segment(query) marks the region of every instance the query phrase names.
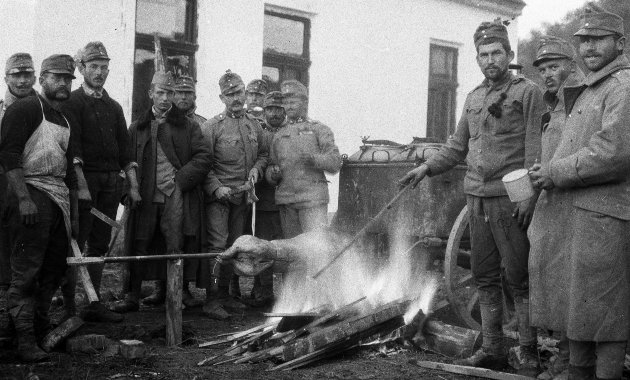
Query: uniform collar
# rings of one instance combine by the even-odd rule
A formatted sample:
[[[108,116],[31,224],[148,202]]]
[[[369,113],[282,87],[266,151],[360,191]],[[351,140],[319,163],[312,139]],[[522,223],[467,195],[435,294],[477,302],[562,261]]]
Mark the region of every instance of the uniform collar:
[[[509,82],[514,79],[514,75],[508,70],[506,74],[500,81],[492,83],[491,85],[490,81],[486,78],[481,84],[489,89],[498,89],[502,87]]]
[[[244,110],[241,112],[237,114],[238,113],[234,113],[226,109],[225,111],[225,115],[230,118],[237,119],[239,119],[243,117],[246,113]]]
[[[167,110],[163,112],[155,108],[155,106],[152,106],[152,113],[156,120],[158,119],[162,119],[166,118],[169,113],[173,107],[171,104],[171,107]]]
[[[270,131],[275,133],[276,132],[285,127],[288,123],[286,119],[281,123],[281,125],[277,127],[274,127],[269,124],[265,121],[262,125],[263,129]]]
[[[584,80],[583,84],[587,86],[591,86],[595,84],[601,80],[618,71],[622,69],[626,69],[630,68],[630,62],[626,56],[623,53],[614,60],[604,67],[598,71],[589,73]]]
[[[91,88],[87,83],[83,82],[82,87],[84,91],[88,96],[99,99],[103,97],[103,95],[104,89],[102,88],[99,90]]]
[[[301,123],[307,121],[307,118],[305,117],[299,117],[296,119],[288,119],[288,123],[290,124]]]

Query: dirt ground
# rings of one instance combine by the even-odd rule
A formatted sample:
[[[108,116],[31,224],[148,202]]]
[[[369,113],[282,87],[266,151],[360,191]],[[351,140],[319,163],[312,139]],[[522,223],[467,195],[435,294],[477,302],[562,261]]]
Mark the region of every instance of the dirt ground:
[[[27,366],[18,362],[13,348],[0,348],[0,380],[11,379],[157,379],[373,379],[466,379],[467,377],[423,369],[412,364],[418,360],[449,362],[453,361],[443,356],[392,343],[386,347],[364,347],[348,351],[339,356],[313,364],[305,368],[289,371],[267,371],[275,365],[270,362],[259,364],[228,364],[198,367],[196,363],[225,349],[226,345],[209,348],[197,348],[198,343],[212,340],[218,334],[242,331],[266,322],[262,312],[269,310],[251,309],[224,322],[211,320],[205,317],[199,307],[183,311],[184,343],[176,348],[165,346],[165,307],[144,307],[138,312],[127,314],[123,323],[111,324],[86,323],[74,335],[102,334],[113,340],[124,339],[139,339],[147,344],[149,355],[142,359],[127,360],[119,356],[109,356],[103,353],[91,355],[66,353],[63,346],[53,353],[51,362]],[[104,298],[110,298],[120,290],[120,269],[107,265],[104,276]],[[55,306],[50,310],[53,320],[63,315],[63,307]],[[242,280],[242,290],[247,293],[251,282]],[[203,291],[196,291],[196,297],[203,298]],[[448,319],[449,311],[444,309],[444,319]],[[77,299],[82,300],[82,294],[77,294]]]

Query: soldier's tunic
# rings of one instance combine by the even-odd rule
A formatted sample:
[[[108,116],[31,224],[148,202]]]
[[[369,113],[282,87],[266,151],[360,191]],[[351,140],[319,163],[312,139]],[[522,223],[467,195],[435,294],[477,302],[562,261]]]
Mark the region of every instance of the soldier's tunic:
[[[464,181],[464,190],[467,195],[467,204],[470,215],[471,241],[471,266],[476,285],[480,291],[487,291],[495,295],[501,290],[501,266],[505,268],[506,279],[516,298],[528,298],[528,257],[529,245],[526,234],[512,216],[514,205],[509,200],[501,180],[502,176],[516,169],[529,168],[540,155],[541,133],[541,118],[545,110],[541,92],[535,84],[521,76],[515,76],[509,73],[505,79],[492,86],[486,80],[467,95],[464,110],[455,133],[441,149],[426,162],[430,170],[429,175],[436,175],[452,168],[466,158],[468,168]],[[489,109],[495,103],[501,110],[500,117],[492,116]],[[501,102],[501,93],[506,96]]]
[[[565,88],[564,95],[567,118],[560,141],[553,157],[546,168],[556,187],[571,192],[571,203],[563,206],[572,209],[572,217],[564,222],[568,244],[563,245],[564,251],[559,253],[568,257],[567,277],[566,285],[568,297],[567,320],[566,329],[568,338],[574,341],[609,342],[620,342],[628,339],[630,289],[628,264],[630,205],[630,109],[630,62],[624,54],[598,71],[590,73],[579,87]]]
[[[571,194],[565,190],[555,188],[550,190],[543,190],[538,199],[528,234],[531,244],[529,264],[530,292],[530,322],[533,326],[558,331],[565,330],[568,297],[566,283],[567,277],[562,275],[568,266],[568,258],[563,247],[567,242],[566,221],[570,219],[573,213],[572,207],[566,207],[571,204]],[[548,164],[556,149],[560,140],[564,126],[566,117],[563,92],[564,88],[576,86],[585,78],[581,70],[577,70],[569,75],[558,91],[557,96],[548,92],[544,93],[544,99],[548,107],[548,121],[542,125],[542,141],[541,164]]]
[[[310,230],[327,226],[327,205],[329,201],[328,182],[324,172],[333,174],[339,172],[341,165],[341,159],[338,148],[335,144],[333,134],[329,127],[319,122],[305,118],[299,118],[277,132],[274,136],[270,149],[271,162],[279,166],[282,178],[276,190],[276,203],[280,208],[282,226],[284,237],[289,238]],[[302,153],[308,153],[313,155],[314,161],[313,165],[307,165],[299,158]]]

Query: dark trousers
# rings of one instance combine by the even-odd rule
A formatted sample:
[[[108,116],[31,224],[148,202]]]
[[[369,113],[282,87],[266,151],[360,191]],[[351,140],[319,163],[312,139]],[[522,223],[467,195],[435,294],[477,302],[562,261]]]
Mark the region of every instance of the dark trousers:
[[[85,172],[84,174],[92,200],[92,206],[115,221],[121,194],[121,178],[118,171],[108,172]],[[108,251],[111,234],[111,226],[92,215],[89,208],[79,209],[79,228],[78,245],[85,257],[96,257],[105,256]],[[75,269],[70,266],[62,287],[64,298],[72,297],[77,283]],[[103,268],[101,264],[87,266],[95,290],[99,293]]]
[[[227,201],[221,201],[215,200],[205,205],[206,211],[205,215],[206,221],[205,225],[206,229],[206,246],[208,252],[221,252],[230,246],[239,237],[243,234],[245,223],[245,219],[248,206],[244,201],[239,204],[235,204]],[[218,277],[218,287],[224,289],[229,287],[230,279],[233,273],[233,268],[231,264],[222,264],[218,269],[219,273],[214,275]]]
[[[504,270],[505,280],[516,300],[529,297],[528,267],[529,242],[525,231],[521,230],[516,219],[512,217],[514,206],[507,196],[491,197],[480,197],[467,195],[467,204],[470,215],[471,249],[471,268],[476,285],[480,291],[487,291],[491,293],[501,292],[502,280],[502,266]]]
[[[4,214],[0,221],[0,291],[5,291],[9,288],[11,280],[11,268],[10,264],[11,250],[9,228],[9,222]],[[0,205],[0,210],[4,209],[4,205]]]
[[[84,173],[92,200],[92,206],[114,220],[115,220],[121,196],[121,179],[118,171],[112,171],[108,172],[86,172]],[[111,236],[111,227],[106,223],[97,218],[91,214],[89,209],[80,210],[80,226],[79,235],[77,240],[80,248],[83,250],[87,241],[87,248],[84,253],[84,256],[91,257],[96,257],[103,256],[107,253]]]
[[[48,312],[53,294],[59,286],[67,267],[66,260],[69,250],[69,242],[62,211],[47,195],[27,184],[30,195],[38,210],[39,221],[35,224],[27,226],[22,223],[16,198],[9,203],[7,211],[10,222],[9,232],[12,238],[11,270],[12,274],[11,283],[8,293],[8,300],[9,306],[12,310],[12,315],[19,314],[21,309],[35,311],[36,319],[46,324]]]
[[[183,196],[178,186],[170,196],[167,196],[164,203],[154,203],[151,210],[153,217],[148,219],[152,220],[153,224],[144,226],[148,232],[147,236],[142,236],[142,238],[137,238],[134,242],[133,252],[134,256],[140,256],[149,255],[148,249],[156,233],[161,233],[166,244],[166,254],[182,253],[184,246],[183,221]],[[141,289],[141,284],[145,276],[145,270],[148,264],[145,262],[137,262],[130,265],[130,279],[131,291],[134,296],[138,297]],[[164,262],[158,262],[158,265],[164,265]]]

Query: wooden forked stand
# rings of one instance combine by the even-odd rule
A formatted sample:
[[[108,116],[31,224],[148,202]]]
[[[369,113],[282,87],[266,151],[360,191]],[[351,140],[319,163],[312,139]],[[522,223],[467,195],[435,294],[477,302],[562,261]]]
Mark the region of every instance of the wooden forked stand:
[[[163,260],[167,260],[167,281],[165,307],[166,311],[166,343],[170,346],[178,345],[182,343],[182,301],[183,259],[199,259],[214,258],[220,255],[220,253],[176,254],[149,256],[94,257],[82,257],[75,240],[72,241],[73,253],[74,257],[67,257],[67,263],[71,266],[78,266],[79,277],[85,288],[90,302],[99,301],[85,266],[85,265],[110,263],[115,262],[133,262]]]

